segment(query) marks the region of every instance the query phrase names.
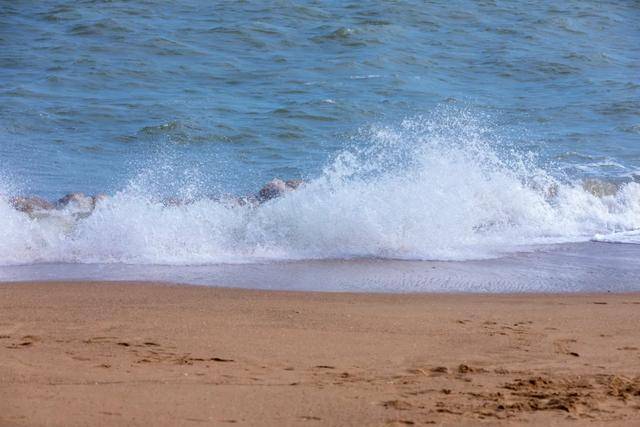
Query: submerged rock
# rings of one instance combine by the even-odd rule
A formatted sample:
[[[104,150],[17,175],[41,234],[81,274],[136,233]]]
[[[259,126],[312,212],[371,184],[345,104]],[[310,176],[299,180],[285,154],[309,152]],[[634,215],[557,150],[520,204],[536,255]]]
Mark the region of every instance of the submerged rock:
[[[275,177],[274,179],[268,182],[259,192],[256,197],[257,201],[261,203],[281,196],[290,191],[292,191],[300,187],[305,181],[299,180],[292,180],[284,181]]]
[[[615,195],[619,189],[619,185],[613,182],[600,180],[596,179],[585,179],[582,184],[583,189],[597,197],[602,197]]]
[[[287,188],[290,189],[294,190],[304,184],[304,180],[298,179],[294,180],[289,180],[285,181]]]
[[[168,197],[162,200],[162,204],[166,207],[172,207],[181,206],[190,203],[190,201],[185,199],[183,199],[176,197]]]
[[[263,186],[261,190],[258,193],[257,197],[260,202],[266,201],[280,196],[286,192],[286,183],[279,179],[273,179]]]
[[[259,203],[257,196],[253,195],[248,196],[237,197],[233,196],[228,196],[221,199],[221,202],[225,203],[228,206],[238,206],[242,207],[247,205],[252,206],[258,205]]]
[[[78,210],[92,210],[95,204],[94,198],[91,196],[87,196],[83,193],[69,193],[57,201],[55,205],[58,209],[70,208],[74,208]]]
[[[9,199],[9,202],[15,210],[28,214],[31,218],[46,218],[50,217],[58,212],[64,212],[71,213],[73,217],[82,218],[89,216],[95,208],[97,203],[107,199],[107,196],[103,194],[98,194],[94,196],[88,196],[82,193],[70,193],[53,203],[39,197],[27,197],[17,196]]]
[[[92,214],[97,204],[109,198],[106,194],[89,195],[79,192],[72,192],[52,203],[37,196],[29,197],[16,196],[8,199],[12,207],[18,211],[25,213],[34,218],[44,218],[69,214],[76,218],[84,218]],[[257,194],[243,197],[226,196],[222,197],[209,197],[210,200],[234,204],[239,206],[250,205],[258,205],[300,188],[305,182],[301,180],[285,180],[274,178],[263,186]],[[169,197],[160,201],[164,206],[171,207],[187,205],[197,202],[197,199]]]
[[[55,206],[51,203],[44,199],[39,197],[19,197],[14,197],[9,200],[10,204],[18,211],[26,213],[31,214],[37,211],[44,211],[54,209]]]
[[[108,197],[106,194],[100,193],[93,196],[92,196],[94,208],[98,203],[108,199]]]
[[[106,195],[101,194],[94,196],[88,196],[83,193],[69,193],[57,201],[55,205],[56,209],[68,211],[77,218],[84,218],[89,216],[94,210],[97,202],[106,199]]]

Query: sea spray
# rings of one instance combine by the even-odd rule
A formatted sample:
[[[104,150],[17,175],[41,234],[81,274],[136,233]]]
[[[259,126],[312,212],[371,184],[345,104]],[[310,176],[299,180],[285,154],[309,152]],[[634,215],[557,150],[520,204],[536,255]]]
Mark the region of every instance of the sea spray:
[[[632,181],[616,186],[616,190],[597,195],[581,182],[555,175],[552,169],[540,167],[534,155],[522,152],[492,134],[491,129],[467,114],[437,114],[430,117],[406,120],[396,127],[374,127],[360,137],[369,140],[367,144],[338,153],[319,176],[277,198],[262,200],[207,195],[207,189],[199,188],[193,170],[179,175],[185,184],[175,191],[175,174],[165,168],[146,168],[124,190],[96,202],[90,215],[80,215],[62,208],[42,215],[32,215],[14,210],[7,195],[0,198],[0,265],[48,262],[163,264],[184,265],[302,259],[383,258],[426,260],[464,260],[494,257],[515,251],[531,250],[535,245],[601,239],[616,233],[621,236],[632,235],[640,228],[640,185]],[[164,187],[174,189],[177,203],[167,203],[159,191]]]

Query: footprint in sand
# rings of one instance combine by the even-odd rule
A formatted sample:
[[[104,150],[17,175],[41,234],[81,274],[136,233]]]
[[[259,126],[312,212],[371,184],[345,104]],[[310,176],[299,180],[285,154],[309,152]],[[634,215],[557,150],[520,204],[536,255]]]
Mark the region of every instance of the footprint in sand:
[[[401,419],[398,419],[394,420],[389,420],[388,419],[387,424],[394,426],[392,425],[415,425],[415,422],[410,420]]]
[[[11,343],[10,345],[6,346],[6,348],[11,349],[17,349],[30,347],[36,342],[38,342],[42,340],[38,337],[33,335],[25,335],[17,342]]]
[[[388,400],[390,401],[386,401],[382,402],[382,406],[389,409],[402,410],[409,410],[413,408],[412,404],[406,401],[400,400]]]
[[[555,353],[569,355],[574,357],[578,357],[580,356],[577,352],[570,350],[568,344],[578,342],[574,339],[562,339],[554,341],[554,345]]]
[[[91,344],[108,343],[112,341],[113,340],[117,339],[117,337],[107,336],[99,336],[97,337],[92,337],[83,341],[84,344]]]

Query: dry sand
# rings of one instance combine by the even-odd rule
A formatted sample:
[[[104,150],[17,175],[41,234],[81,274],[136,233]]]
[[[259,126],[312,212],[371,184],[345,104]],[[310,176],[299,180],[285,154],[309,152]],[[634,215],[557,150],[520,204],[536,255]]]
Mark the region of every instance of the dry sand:
[[[640,425],[640,294],[574,295],[388,295],[271,292],[129,283],[36,283],[32,284],[0,284],[0,426],[59,426],[138,425],[142,426],[257,425],[403,425],[444,424],[457,425],[534,423],[539,424]]]

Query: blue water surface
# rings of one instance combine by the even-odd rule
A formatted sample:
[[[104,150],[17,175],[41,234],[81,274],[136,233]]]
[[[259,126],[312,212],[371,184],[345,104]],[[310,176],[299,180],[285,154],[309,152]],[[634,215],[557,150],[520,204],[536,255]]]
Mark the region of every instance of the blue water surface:
[[[317,175],[333,155],[347,146],[367,143],[362,131],[373,126],[395,126],[403,120],[444,107],[472,112],[510,143],[538,154],[542,162],[552,162],[560,174],[635,178],[640,167],[640,5],[634,1],[453,1],[439,2],[405,1],[350,2],[336,1],[201,1],[52,1],[0,1],[0,174],[21,192],[56,197],[70,191],[113,192],[123,187],[142,170],[155,167],[176,178],[168,182],[196,181],[209,192],[251,192],[271,177],[308,178]]]

